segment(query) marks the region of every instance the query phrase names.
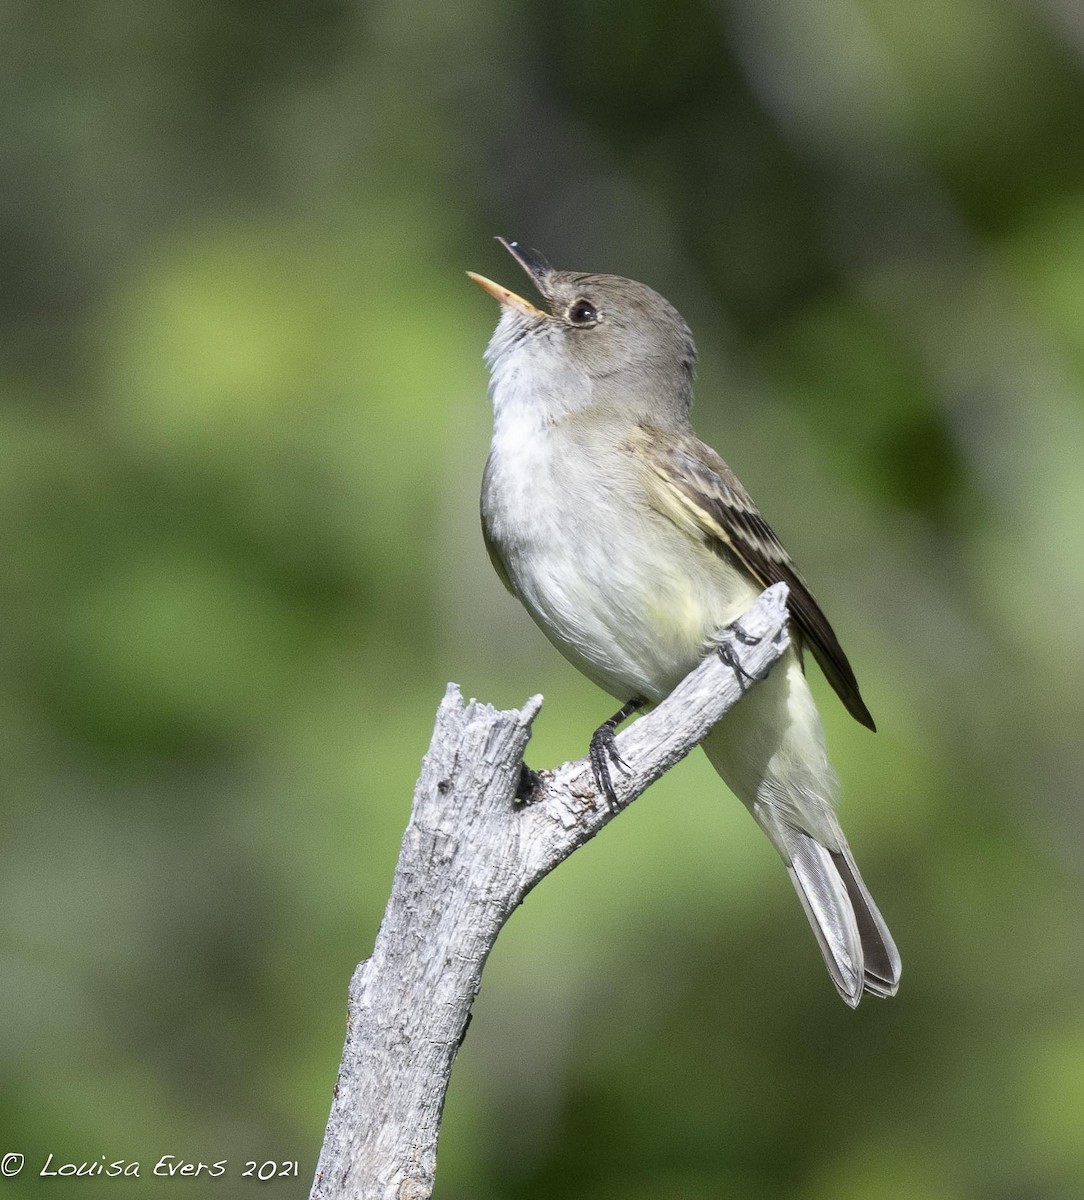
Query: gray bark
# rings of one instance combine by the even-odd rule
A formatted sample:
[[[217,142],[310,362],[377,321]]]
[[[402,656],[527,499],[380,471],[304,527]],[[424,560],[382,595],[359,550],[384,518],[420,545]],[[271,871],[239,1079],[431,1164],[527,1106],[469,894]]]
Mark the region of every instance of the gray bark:
[[[530,805],[514,800],[523,754],[543,699],[535,695],[520,710],[500,711],[472,700],[465,706],[457,686],[450,684],[438,711],[432,740],[421,770],[389,900],[371,957],[356,969],[349,988],[346,1042],[311,1197],[317,1200],[427,1200],[433,1189],[438,1131],[452,1064],[465,1033],[484,963],[506,919],[534,885],[615,815],[598,796],[587,758],[544,773]],[[665,700],[616,736],[625,769],[612,769],[613,785],[622,805],[628,804],[692,749],[751,684],[712,653]],[[741,619],[741,629],[753,642],[723,633],[746,675],[762,678],[788,645],[785,584],[770,587]]]

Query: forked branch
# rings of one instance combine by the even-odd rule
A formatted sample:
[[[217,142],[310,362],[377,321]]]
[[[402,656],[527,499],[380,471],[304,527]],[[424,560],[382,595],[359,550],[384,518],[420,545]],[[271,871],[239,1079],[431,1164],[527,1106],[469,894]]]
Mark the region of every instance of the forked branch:
[[[535,884],[612,819],[614,811],[598,797],[588,758],[542,773],[531,804],[515,801],[525,747],[543,700],[536,695],[519,710],[500,711],[472,700],[465,706],[457,686],[450,685],[438,710],[433,737],[422,766],[388,904],[371,957],[359,965],[350,983],[346,1042],[311,1197],[320,1200],[427,1200],[433,1188],[437,1139],[451,1067],[464,1035],[484,963],[506,919]],[[724,633],[731,665],[711,653],[661,704],[617,735],[616,744],[626,769],[611,772],[620,805],[628,805],[696,745],[757,678],[763,677],[788,646],[785,584],[769,588],[741,619],[742,637]]]

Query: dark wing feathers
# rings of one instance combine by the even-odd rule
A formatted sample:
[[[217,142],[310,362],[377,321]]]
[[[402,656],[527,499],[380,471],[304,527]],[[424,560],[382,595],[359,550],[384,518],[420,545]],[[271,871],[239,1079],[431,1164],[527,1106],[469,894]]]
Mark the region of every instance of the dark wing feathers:
[[[782,580],[789,588],[789,611],[825,675],[850,713],[863,725],[875,731],[875,722],[861,697],[855,674],[829,623],[775,533],[760,514],[748,493],[726,463],[710,448],[691,435],[678,439],[653,437],[648,430],[642,448],[663,483],[676,490],[708,541],[740,561],[763,588]]]

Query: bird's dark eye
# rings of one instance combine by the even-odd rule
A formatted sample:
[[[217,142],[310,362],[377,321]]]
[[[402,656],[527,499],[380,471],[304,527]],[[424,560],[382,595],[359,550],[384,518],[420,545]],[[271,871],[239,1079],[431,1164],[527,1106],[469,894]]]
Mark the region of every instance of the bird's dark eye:
[[[570,307],[568,311],[568,320],[573,324],[581,326],[591,326],[598,322],[599,318],[597,311],[593,305],[585,299],[577,299]]]

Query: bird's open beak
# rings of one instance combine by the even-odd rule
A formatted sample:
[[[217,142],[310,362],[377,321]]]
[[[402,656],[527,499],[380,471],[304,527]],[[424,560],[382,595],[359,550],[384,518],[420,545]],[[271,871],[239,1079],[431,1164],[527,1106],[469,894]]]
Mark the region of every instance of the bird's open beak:
[[[503,306],[508,306],[519,310],[526,315],[533,317],[541,317],[547,315],[525,299],[504,286],[500,285],[477,273],[468,270],[467,276],[492,296]]]
[[[468,270],[467,276],[492,296],[503,306],[512,307],[531,317],[545,317],[547,314],[519,295],[479,274]],[[509,242],[502,238],[496,238],[516,260],[540,290],[549,269],[545,262],[537,252],[527,252],[516,241]]]

